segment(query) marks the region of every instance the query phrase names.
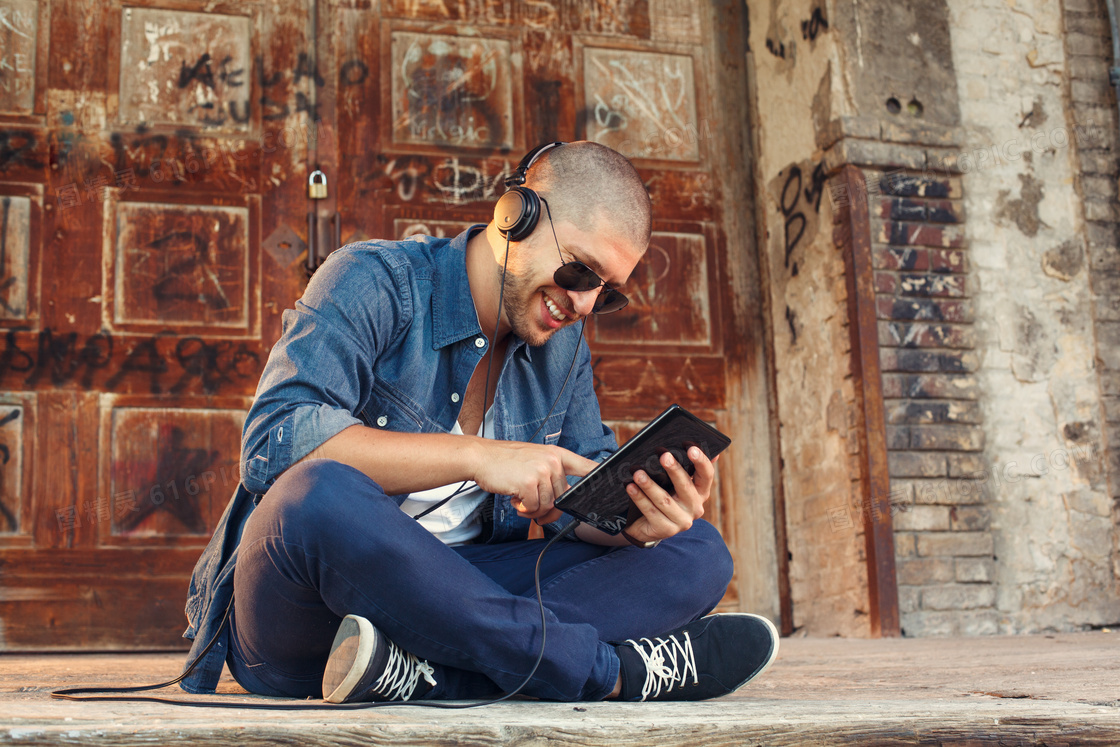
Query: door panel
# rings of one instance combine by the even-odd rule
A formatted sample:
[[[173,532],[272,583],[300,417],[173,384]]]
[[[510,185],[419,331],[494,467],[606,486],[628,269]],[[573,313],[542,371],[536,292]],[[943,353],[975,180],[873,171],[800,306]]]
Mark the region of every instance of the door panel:
[[[729,129],[718,103],[728,94],[713,43],[715,16],[706,5],[677,0],[496,0],[243,0],[0,0],[11,26],[0,38],[0,177],[0,622],[0,649],[179,648],[188,575],[237,482],[240,427],[285,308],[291,307],[306,285],[305,260],[349,241],[424,233],[449,236],[488,218],[506,177],[527,149],[544,141],[591,138],[631,156],[655,202],[654,237],[627,290],[634,302],[627,310],[587,325],[603,414],[624,438],[674,400],[733,436],[708,515],[725,535],[741,567],[722,607],[776,611],[769,487],[766,396],[758,390],[762,340],[755,329],[753,238],[726,194],[741,194],[728,180],[748,180],[750,164],[726,162]],[[317,167],[327,174],[328,198],[308,200],[307,175]]]
[[[297,298],[306,279],[298,255],[262,250],[261,227],[306,226],[307,124],[314,126],[309,87],[316,85],[314,71],[293,49],[308,49],[309,15],[303,1],[214,3],[189,0],[114,2],[0,0],[0,10],[15,25],[0,37],[0,59],[20,60],[10,89],[0,88],[0,237],[0,327],[5,339],[0,361],[0,579],[0,644],[5,650],[182,647],[184,597],[191,569],[237,484],[241,424],[269,349],[279,332],[279,313]]]
[[[703,4],[672,1],[531,2],[402,2],[333,9],[325,25],[335,30],[330,77],[338,87],[339,161],[329,166],[338,176],[342,241],[423,233],[451,237],[472,223],[490,220],[493,202],[504,192],[503,179],[531,146],[551,140],[595,139],[632,157],[654,199],[655,223],[651,246],[629,283],[630,307],[588,324],[597,391],[606,417],[624,439],[672,402],[679,402],[732,435],[736,444],[725,460],[741,459],[751,467],[722,470],[709,513],[740,559],[749,561],[724,600],[724,609],[746,607],[773,615],[777,612],[775,566],[758,568],[758,558],[774,558],[773,526],[744,534],[739,528],[756,516],[771,517],[753,508],[772,500],[768,482],[751,450],[769,448],[752,436],[769,428],[766,398],[746,403],[730,398],[744,387],[744,359],[729,359],[727,352],[749,347],[750,366],[762,361],[761,336],[752,332],[732,295],[730,265],[754,250],[752,236],[726,234],[727,212],[744,208],[725,204],[720,195],[726,141],[718,126],[714,51],[702,42],[708,18]],[[735,176],[748,178],[749,163],[731,164]]]

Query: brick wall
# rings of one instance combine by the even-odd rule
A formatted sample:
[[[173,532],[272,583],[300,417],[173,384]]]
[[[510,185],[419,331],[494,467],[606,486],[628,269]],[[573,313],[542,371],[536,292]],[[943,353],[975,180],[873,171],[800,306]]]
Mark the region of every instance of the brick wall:
[[[1111,65],[1111,37],[1104,0],[1066,0],[1064,6],[1071,111],[1077,129],[1073,140],[1080,166],[1077,182],[1083,200],[1086,238],[1097,343],[1097,359],[1106,424],[1104,429],[1109,491],[1113,499],[1114,525],[1120,527],[1120,251],[1120,215],[1117,208],[1118,157],[1117,114],[1115,96],[1108,79],[1108,69]],[[1120,549],[1114,545],[1112,564],[1114,577],[1120,580]]]
[[[977,361],[968,251],[964,244],[960,177],[944,174],[896,171],[883,174],[869,173],[870,196],[880,347],[902,630],[906,636],[996,633],[993,540],[983,484],[975,478],[983,473],[984,430],[976,377]]]

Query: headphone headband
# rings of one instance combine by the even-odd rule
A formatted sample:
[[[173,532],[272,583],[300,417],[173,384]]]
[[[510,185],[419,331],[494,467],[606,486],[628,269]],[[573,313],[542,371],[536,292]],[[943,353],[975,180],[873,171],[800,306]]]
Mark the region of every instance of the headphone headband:
[[[547,151],[551,149],[566,144],[563,142],[557,141],[540,145],[528,152],[520,162],[514,172],[504,180],[504,184],[508,188],[524,184],[526,180],[527,172],[536,160]]]

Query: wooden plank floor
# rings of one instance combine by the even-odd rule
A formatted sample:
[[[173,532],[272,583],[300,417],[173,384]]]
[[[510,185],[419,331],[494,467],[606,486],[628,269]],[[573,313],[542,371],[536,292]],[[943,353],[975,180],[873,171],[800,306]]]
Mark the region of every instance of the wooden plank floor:
[[[1039,636],[891,640],[783,639],[779,660],[763,678],[730,697],[699,703],[641,704],[590,703],[566,704],[520,701],[464,711],[403,708],[328,713],[321,711],[284,713],[236,709],[184,708],[154,704],[61,702],[48,697],[52,688],[85,684],[136,684],[163,681],[177,674],[183,654],[0,655],[0,744],[72,744],[116,745],[265,743],[436,745],[669,745],[904,744],[1120,744],[1120,633],[1096,632]],[[227,677],[216,700],[252,699]],[[171,697],[191,697],[174,687],[165,692]]]

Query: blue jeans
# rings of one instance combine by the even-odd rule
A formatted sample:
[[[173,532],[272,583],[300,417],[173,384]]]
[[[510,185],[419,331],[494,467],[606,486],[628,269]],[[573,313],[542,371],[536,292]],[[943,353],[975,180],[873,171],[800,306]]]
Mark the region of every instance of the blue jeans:
[[[227,662],[234,678],[251,693],[291,697],[321,697],[321,681],[332,640],[344,615],[364,616],[400,647],[435,665],[437,685],[424,697],[448,699],[484,698],[515,688],[534,665],[541,643],[541,621],[532,575],[544,539],[447,547],[405,513],[371,479],[355,469],[330,460],[314,460],[291,467],[268,491],[245,525],[235,572],[231,643]],[[540,573],[547,620],[547,645],[541,665],[523,693],[552,701],[601,700],[613,690],[620,665],[610,641],[660,635],[710,612],[724,595],[732,573],[732,559],[717,530],[701,519],[689,530],[648,551],[633,547],[609,548],[562,539],[545,555]]]

